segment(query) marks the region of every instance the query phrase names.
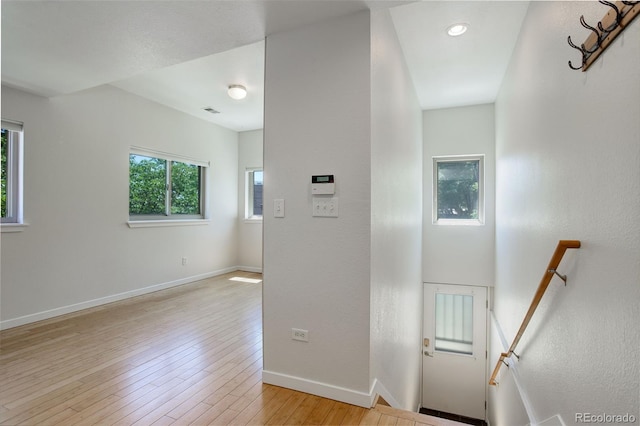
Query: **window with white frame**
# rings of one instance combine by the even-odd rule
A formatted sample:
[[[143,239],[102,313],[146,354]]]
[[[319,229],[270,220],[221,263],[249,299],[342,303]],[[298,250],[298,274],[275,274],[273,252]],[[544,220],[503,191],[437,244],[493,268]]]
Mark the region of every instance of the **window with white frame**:
[[[0,205],[1,215],[1,222],[9,224],[23,224],[22,205],[23,200],[22,193],[22,183],[23,175],[22,171],[23,163],[23,125],[20,123],[2,120],[1,141],[0,153],[1,157],[1,201]]]
[[[129,211],[130,221],[153,220],[172,220],[205,219],[205,186],[208,163],[185,158],[174,155],[139,149],[132,149],[129,156]]]
[[[433,220],[435,224],[466,225],[480,225],[484,223],[484,202],[483,197],[484,187],[483,167],[484,155],[471,155],[469,156],[459,156],[433,157],[433,164],[434,173],[433,180]]]
[[[263,216],[263,170],[258,168],[251,168],[246,170],[245,175],[246,186],[245,197],[245,219],[250,220],[261,220]]]

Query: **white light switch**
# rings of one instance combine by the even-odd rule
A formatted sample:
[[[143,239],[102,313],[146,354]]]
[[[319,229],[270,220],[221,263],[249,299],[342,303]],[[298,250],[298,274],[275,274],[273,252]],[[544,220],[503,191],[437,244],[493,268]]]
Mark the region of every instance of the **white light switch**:
[[[326,198],[322,198],[318,197],[313,199],[312,207],[313,209],[312,216],[319,217],[338,217],[339,210],[338,197]]]
[[[274,217],[279,218],[284,218],[285,216],[285,200],[283,199],[274,199]]]

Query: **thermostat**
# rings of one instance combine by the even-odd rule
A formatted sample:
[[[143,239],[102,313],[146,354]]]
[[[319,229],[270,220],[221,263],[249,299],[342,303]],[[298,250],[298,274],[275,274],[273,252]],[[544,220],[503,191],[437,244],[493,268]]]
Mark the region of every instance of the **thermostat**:
[[[313,175],[311,184],[312,191],[312,195],[333,195],[335,192],[335,188],[334,175]]]

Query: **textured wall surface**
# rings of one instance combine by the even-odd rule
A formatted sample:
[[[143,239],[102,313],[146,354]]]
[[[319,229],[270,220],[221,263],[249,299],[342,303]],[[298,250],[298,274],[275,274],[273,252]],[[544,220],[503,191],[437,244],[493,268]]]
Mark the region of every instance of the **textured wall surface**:
[[[398,406],[415,411],[419,404],[421,360],[420,352],[422,307],[421,262],[421,238],[422,216],[421,212],[422,168],[421,111],[387,10],[372,13],[372,150],[371,273],[371,346],[372,366],[371,377],[383,385],[394,398]]]
[[[577,413],[634,414],[638,419],[640,402],[640,360],[638,351],[640,314],[640,220],[640,119],[640,22],[635,20],[586,73],[569,70],[566,60],[579,61],[579,55],[565,43],[566,35],[581,41],[587,34],[577,21],[582,13],[593,24],[605,14],[608,8],[595,2],[532,2],[496,105],[497,140],[496,267],[495,316],[509,343],[515,335],[558,240],[579,239],[583,248],[567,252],[559,271],[569,276],[567,286],[554,279],[519,346],[520,360],[515,368],[523,401],[528,408],[530,421],[538,422],[559,415],[566,424],[574,424]],[[514,418],[504,418],[509,397],[500,385],[490,392],[491,424],[518,424]],[[497,354],[505,349],[494,339],[491,354]],[[502,375],[513,374],[513,370],[502,369]]]

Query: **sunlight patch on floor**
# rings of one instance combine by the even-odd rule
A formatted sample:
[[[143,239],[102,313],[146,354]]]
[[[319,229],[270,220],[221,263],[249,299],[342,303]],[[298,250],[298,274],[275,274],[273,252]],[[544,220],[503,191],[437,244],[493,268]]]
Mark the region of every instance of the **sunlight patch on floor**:
[[[231,277],[233,278],[229,278],[229,280],[256,284],[259,283],[263,282],[262,281],[261,279],[256,279],[241,277]]]

